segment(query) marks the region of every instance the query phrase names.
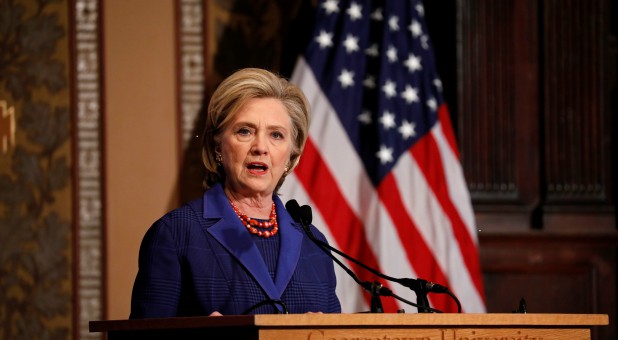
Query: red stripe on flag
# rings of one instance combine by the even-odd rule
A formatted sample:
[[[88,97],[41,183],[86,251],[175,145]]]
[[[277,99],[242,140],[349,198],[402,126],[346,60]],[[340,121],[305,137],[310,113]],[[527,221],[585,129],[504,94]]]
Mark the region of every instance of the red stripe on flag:
[[[340,250],[369,266],[381,272],[378,262],[366,239],[363,224],[349,207],[343,195],[339,189],[339,185],[331,174],[310,137],[306,144],[301,161],[295,169],[296,176],[305,189],[324,219],[337,243],[342,248]],[[374,281],[375,277],[356,264],[349,263],[353,270],[362,281]],[[390,297],[382,301],[385,312],[396,312],[398,308],[396,301]],[[365,294],[368,304],[370,304],[370,296]],[[385,287],[389,287],[388,282],[381,282]]]
[[[453,130],[447,104],[441,104],[438,110],[438,116],[441,123],[442,130],[447,141],[454,155],[459,159],[460,157],[459,151],[456,140]]]
[[[478,292],[482,296],[483,292],[477,248],[462,219],[449,197],[446,179],[444,175],[444,170],[441,158],[437,156],[440,152],[436,142],[431,134],[428,134],[426,138],[420,139],[410,150],[413,156],[416,160],[428,183],[451,223],[453,233],[459,245],[463,260],[467,267],[471,277]]]
[[[378,188],[378,192],[381,199],[396,227],[400,240],[406,251],[407,258],[418,276],[424,279],[438,283],[442,285],[449,286],[448,280],[441,269],[432,252],[419,232],[415,223],[406,212],[406,209],[399,193],[399,189],[392,171],[383,179]],[[444,295],[433,295],[431,299],[433,307],[446,312],[457,312],[457,307],[453,300]]]

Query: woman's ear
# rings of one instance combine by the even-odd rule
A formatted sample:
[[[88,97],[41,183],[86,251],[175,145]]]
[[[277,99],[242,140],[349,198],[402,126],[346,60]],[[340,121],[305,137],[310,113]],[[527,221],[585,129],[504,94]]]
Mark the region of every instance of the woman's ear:
[[[215,160],[218,165],[222,165],[222,160],[221,145],[219,144],[217,144],[214,149],[215,153]]]

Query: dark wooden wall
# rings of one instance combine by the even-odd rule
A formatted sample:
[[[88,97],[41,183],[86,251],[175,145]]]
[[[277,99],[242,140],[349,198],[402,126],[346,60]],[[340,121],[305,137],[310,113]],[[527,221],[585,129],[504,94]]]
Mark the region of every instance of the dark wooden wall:
[[[464,169],[476,213],[480,238],[481,256],[489,312],[510,312],[516,309],[521,298],[526,298],[529,312],[568,313],[608,313],[611,326],[595,330],[595,337],[601,339],[616,338],[616,285],[617,244],[613,170],[616,166],[616,148],[611,147],[616,135],[616,65],[616,5],[607,0],[456,0],[438,5],[424,2],[441,73],[450,105],[458,136]]]

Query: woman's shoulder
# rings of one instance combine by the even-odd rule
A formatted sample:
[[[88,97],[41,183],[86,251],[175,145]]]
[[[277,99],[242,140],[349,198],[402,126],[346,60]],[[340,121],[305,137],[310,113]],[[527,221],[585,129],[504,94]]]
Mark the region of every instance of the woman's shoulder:
[[[156,221],[155,224],[161,223],[169,225],[183,225],[187,223],[190,225],[195,223],[199,224],[199,221],[203,214],[203,198],[198,198],[168,212]]]
[[[174,242],[182,244],[186,244],[191,237],[200,234],[202,223],[200,219],[202,215],[200,211],[199,212],[201,199],[196,199],[168,212],[153,223],[146,234],[145,239],[160,240],[164,239],[175,240]]]

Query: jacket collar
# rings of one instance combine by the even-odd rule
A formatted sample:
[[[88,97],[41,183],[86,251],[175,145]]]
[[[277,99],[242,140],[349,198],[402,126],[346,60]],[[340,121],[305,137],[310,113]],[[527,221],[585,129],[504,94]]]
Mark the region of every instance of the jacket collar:
[[[275,283],[268,272],[267,267],[253,239],[255,236],[251,235],[242,224],[233,210],[220,184],[216,184],[204,194],[204,218],[208,220],[217,220],[214,224],[205,228],[205,232],[209,233],[239,261],[253,277],[271,299],[280,299],[296,268],[300,255],[302,236],[301,231],[294,226],[295,224],[278,196],[273,196],[277,213],[279,225],[280,246],[275,278]]]

